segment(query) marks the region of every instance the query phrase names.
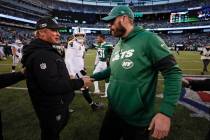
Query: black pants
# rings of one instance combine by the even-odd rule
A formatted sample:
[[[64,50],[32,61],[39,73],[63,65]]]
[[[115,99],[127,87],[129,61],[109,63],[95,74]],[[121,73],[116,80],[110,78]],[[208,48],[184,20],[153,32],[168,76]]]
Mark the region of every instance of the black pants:
[[[83,96],[88,103],[89,104],[91,104],[93,101],[89,92],[89,89],[87,88],[83,89],[82,92]]]
[[[207,68],[210,61],[209,59],[203,59],[203,72],[208,72],[208,69]]]
[[[106,113],[100,132],[99,140],[121,140],[119,139],[123,138],[123,140],[149,140],[149,134],[148,127],[143,127],[133,126],[128,124],[123,120],[114,112],[109,109],[108,110]]]
[[[1,112],[0,113],[0,140],[4,140],[3,139],[2,126],[2,125]]]
[[[68,105],[64,105],[66,106],[57,107],[53,109],[44,108],[40,109],[35,109],[36,111],[37,117],[38,115],[41,131],[41,140],[59,140],[59,135],[61,131],[66,125],[68,121],[69,117],[68,109]]]
[[[206,139],[204,140],[210,140],[210,128],[206,136]]]

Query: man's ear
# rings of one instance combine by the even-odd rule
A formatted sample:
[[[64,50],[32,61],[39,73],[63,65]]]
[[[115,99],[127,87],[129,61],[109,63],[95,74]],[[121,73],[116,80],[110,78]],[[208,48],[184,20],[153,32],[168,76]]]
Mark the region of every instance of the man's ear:
[[[40,37],[44,35],[46,31],[45,29],[42,29],[37,31],[37,35]]]

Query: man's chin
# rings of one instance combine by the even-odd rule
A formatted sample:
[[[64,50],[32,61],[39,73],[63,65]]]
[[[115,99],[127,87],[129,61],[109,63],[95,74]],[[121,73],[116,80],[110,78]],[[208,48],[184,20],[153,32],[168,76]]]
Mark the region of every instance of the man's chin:
[[[111,34],[115,37],[122,37],[122,35],[116,34]]]

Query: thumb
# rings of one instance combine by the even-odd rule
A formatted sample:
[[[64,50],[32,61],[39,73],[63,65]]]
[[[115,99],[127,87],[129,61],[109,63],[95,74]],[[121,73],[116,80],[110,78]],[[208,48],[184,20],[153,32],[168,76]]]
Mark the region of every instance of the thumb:
[[[154,126],[154,119],[152,119],[152,121],[150,123],[148,130],[152,130]]]

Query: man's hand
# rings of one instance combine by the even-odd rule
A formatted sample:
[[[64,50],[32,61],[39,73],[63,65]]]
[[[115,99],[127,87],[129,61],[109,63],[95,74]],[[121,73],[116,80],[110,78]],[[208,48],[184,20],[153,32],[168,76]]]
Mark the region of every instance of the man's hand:
[[[81,79],[84,81],[84,86],[82,87],[89,87],[93,85],[93,83],[94,79],[89,77],[90,76],[85,76]]]
[[[182,86],[185,87],[189,87],[190,85],[189,81],[184,78],[182,78]]]
[[[153,118],[148,129],[149,130],[151,130],[151,134],[153,138],[158,139],[162,139],[168,136],[168,135],[170,129],[171,121],[169,117],[161,113],[157,113]]]

